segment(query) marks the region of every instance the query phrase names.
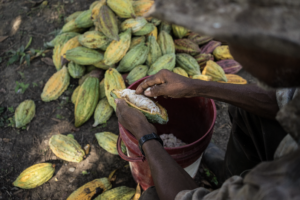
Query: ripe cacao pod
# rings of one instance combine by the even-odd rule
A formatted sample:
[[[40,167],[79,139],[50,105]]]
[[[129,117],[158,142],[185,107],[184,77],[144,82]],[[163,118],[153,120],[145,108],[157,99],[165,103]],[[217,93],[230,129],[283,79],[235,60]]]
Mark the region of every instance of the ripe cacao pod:
[[[134,0],[136,1],[132,1],[132,5],[136,16],[143,16],[149,11],[152,6],[153,6],[154,2],[153,0]]]
[[[62,47],[61,45],[55,45],[53,52],[53,56],[52,59],[56,69],[58,72],[62,67],[61,58],[61,54],[60,54]]]
[[[162,30],[158,36],[158,43],[161,49],[163,55],[174,53],[175,53],[175,47],[173,39],[167,32],[163,31]]]
[[[16,128],[20,128],[26,125],[31,122],[35,115],[35,111],[36,107],[34,101],[30,100],[26,100],[19,104],[20,105],[16,108],[15,113],[15,126]]]
[[[83,30],[79,28],[78,28],[75,23],[75,19],[74,19],[70,21],[65,24],[62,28],[60,33],[73,32],[79,32]]]
[[[92,11],[91,18],[94,22],[94,24],[95,24],[97,16],[99,15],[100,9],[102,6],[106,4],[106,0],[99,0],[101,1],[97,1],[97,2],[93,8],[91,9]]]
[[[172,25],[170,23],[162,21],[160,25],[159,30],[160,32],[164,31],[168,33],[169,34],[171,34],[172,29]]]
[[[212,79],[212,77],[207,75],[196,75],[192,76],[193,79],[197,79],[207,81],[211,81]]]
[[[94,121],[93,127],[95,127],[99,125],[99,124],[103,124],[107,122],[111,116],[114,110],[113,109],[108,102],[107,98],[102,98],[104,99],[100,100],[95,110],[94,114],[94,118],[95,122]]]
[[[85,152],[84,151],[81,147],[80,145],[74,138],[67,136],[60,134],[56,135],[54,135],[50,138],[49,143],[50,148],[55,155],[63,160],[70,162],[74,162],[78,163],[82,161],[85,156]]]
[[[188,74],[187,73],[183,68],[179,67],[175,67],[173,70],[174,73],[187,77],[188,77]]]
[[[121,187],[114,188],[103,193],[94,199],[97,200],[131,200],[135,193],[135,189],[134,188],[130,188],[125,186],[119,186]]]
[[[150,66],[159,58],[163,55],[162,54],[159,44],[157,42],[155,37],[153,36],[148,36],[149,53],[148,54],[146,62],[147,65]]]
[[[105,79],[104,77],[100,83],[99,87],[100,91],[100,99],[104,99],[102,98],[106,97],[105,90],[105,84],[104,83]]]
[[[63,45],[63,46],[60,53],[60,58],[66,58],[65,54],[66,54],[67,51],[77,47],[80,46],[81,46],[78,40],[78,37],[80,36],[77,36],[71,39]]]
[[[23,189],[32,189],[37,187],[43,184],[52,178],[53,175],[55,171],[55,165],[51,163],[39,163],[41,164],[36,164],[24,170],[17,178],[13,183],[14,186],[19,187]]]
[[[221,42],[215,41],[213,40],[209,42],[201,48],[201,54],[205,53],[206,54],[211,54],[214,50],[215,48],[221,45]]]
[[[130,0],[107,0],[107,5],[121,18],[128,18],[135,17],[135,13],[133,8],[132,1]]]
[[[66,32],[68,33],[63,33],[59,35],[57,35],[54,39],[49,42],[48,42],[44,45],[49,48],[52,47],[53,47],[57,45],[61,45],[61,46],[65,44],[68,41],[74,37],[79,35],[78,33],[72,32]]]
[[[93,10],[93,8],[101,1],[97,0],[95,1],[91,4],[90,5],[89,9],[92,10]]]
[[[73,93],[71,97],[71,100],[73,104],[76,104],[76,102],[79,90],[80,90],[80,86],[81,85],[77,86],[75,90],[74,89]]]
[[[128,29],[132,29],[132,33],[135,33],[142,29],[147,23],[147,20],[143,17],[136,17],[138,18],[133,18],[125,20],[121,25],[122,32],[123,31],[124,31]]]
[[[88,31],[78,37],[78,40],[81,45],[91,49],[99,49],[103,50],[111,41],[111,39],[107,37],[102,33],[98,31]]]
[[[66,90],[69,85],[70,81],[70,77],[67,69],[65,65],[64,67],[51,76],[47,83],[46,83],[42,93],[41,95],[41,99],[45,102],[47,102],[58,99],[62,93]]]
[[[215,58],[210,54],[200,53],[202,54],[199,54],[193,57],[197,60],[197,61],[199,65],[200,66],[205,65],[208,60],[212,60]]]
[[[188,39],[189,39],[198,45],[202,45],[212,40],[213,38],[214,37],[206,36],[202,36],[196,33],[190,33],[188,37]]]
[[[145,36],[141,36],[139,37],[133,37],[131,40],[131,42],[129,50],[141,43],[145,42],[146,38]]]
[[[200,53],[201,50],[200,49],[197,44],[196,44],[190,40],[188,39],[178,39],[174,41],[175,45],[175,51],[178,53],[187,53],[193,55]]]
[[[155,27],[152,23],[148,23],[138,31],[133,34],[136,36],[140,36],[150,34],[155,28]]]
[[[203,71],[202,73],[203,75],[207,75],[212,77],[212,81],[222,81],[227,82],[227,77],[225,75],[224,71],[218,64],[213,61],[209,60],[208,62],[207,60],[206,66]]]
[[[233,59],[232,55],[230,54],[229,47],[228,45],[221,45],[223,46],[219,46],[214,49],[213,54],[217,60]]]
[[[104,62],[104,60],[102,60],[99,62],[92,65],[96,67],[96,68],[100,68],[101,69],[106,70],[110,68],[115,68],[115,65],[106,65]]]
[[[174,69],[176,62],[176,58],[175,54],[171,53],[170,54],[166,54],[157,59],[150,67],[149,72],[148,70],[148,75],[153,75],[159,72],[160,70],[165,69],[172,71]]]
[[[115,69],[111,68],[107,70],[105,74],[105,82],[104,80],[105,88],[105,93],[109,103],[114,109],[115,111],[116,109],[116,105],[112,96],[111,98],[111,91],[114,89],[125,89],[126,87],[123,78],[119,72]]]
[[[96,133],[95,136],[98,142],[99,146],[106,150],[108,152],[115,155],[119,155],[117,149],[117,142],[118,136],[110,132],[102,132],[100,133]],[[121,144],[122,152],[125,153],[126,151],[126,146],[123,144]]]
[[[131,38],[131,29],[129,29],[119,35],[120,40],[118,41],[115,40],[110,43],[105,52],[104,57],[104,63],[107,65],[112,65],[118,62],[124,57],[128,50],[130,46]]]
[[[103,59],[103,54],[95,50],[90,49],[85,47],[76,47],[66,52],[66,59],[74,62],[81,65],[92,65],[99,62]]]
[[[101,179],[96,179],[92,181],[85,184],[72,193],[67,199],[68,200],[91,200],[93,197],[97,192],[100,187],[103,191],[104,192],[110,189],[111,189],[112,186],[108,178],[99,178]]]
[[[64,23],[68,23],[68,22],[76,19],[83,11],[77,11],[75,12],[67,17],[66,17],[64,21],[66,22]]]
[[[191,55],[183,53],[179,53],[181,54],[176,54],[176,61],[178,65],[182,68],[191,76],[197,75],[201,75],[200,68],[195,58],[194,59]]]
[[[218,65],[222,67],[226,75],[227,74],[234,74],[238,72],[242,69],[242,67],[239,63],[234,60],[230,59],[226,60],[221,60],[216,62]]]
[[[142,64],[146,61],[149,51],[149,47],[144,43],[140,43],[140,44],[136,46],[130,50],[128,52],[122,59],[119,65],[116,69],[120,72],[127,72],[131,70],[138,65]]]
[[[238,84],[247,84],[247,80],[246,80],[239,76],[234,74],[226,74],[227,82],[221,81],[217,81],[223,83]]]
[[[126,82],[130,85],[136,81],[146,76],[149,69],[146,65],[139,65],[137,66],[131,70],[127,77],[126,78]]]
[[[83,11],[80,15],[79,14],[75,20],[75,23],[76,27],[81,28],[88,28],[94,25],[94,24],[91,18],[92,12],[91,10],[87,10]]]
[[[152,31],[148,34],[146,35],[149,36],[154,36],[157,41],[158,35],[158,30],[156,26],[153,31]]]
[[[99,13],[96,19],[96,23],[95,24],[98,29],[98,31],[100,30],[101,32],[109,38],[113,40],[117,40],[118,42],[119,38],[118,34],[119,32],[118,23],[117,19],[115,15],[111,9],[105,5],[101,6]]]
[[[175,25],[173,23],[172,27],[173,33],[175,36],[176,37],[181,39],[182,38],[188,33],[188,29],[185,28],[181,26]]]

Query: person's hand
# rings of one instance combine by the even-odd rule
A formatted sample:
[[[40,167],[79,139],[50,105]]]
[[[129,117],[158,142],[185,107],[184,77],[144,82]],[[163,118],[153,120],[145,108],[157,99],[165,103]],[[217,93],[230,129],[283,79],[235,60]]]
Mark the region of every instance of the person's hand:
[[[193,80],[189,78],[185,77],[164,69],[160,71],[156,74],[148,78],[141,83],[136,90],[136,94],[143,94],[148,97],[165,96],[173,98],[175,98],[192,97],[192,93],[191,89],[192,83]],[[149,91],[145,91],[148,87],[152,87]]]
[[[152,132],[156,133],[156,130],[154,126],[148,122],[145,116],[139,110],[129,107],[125,100],[123,99],[115,99],[115,101],[117,105],[116,114],[118,118],[119,123],[126,129],[132,133],[136,138],[138,140],[143,136],[149,134],[154,133]]]

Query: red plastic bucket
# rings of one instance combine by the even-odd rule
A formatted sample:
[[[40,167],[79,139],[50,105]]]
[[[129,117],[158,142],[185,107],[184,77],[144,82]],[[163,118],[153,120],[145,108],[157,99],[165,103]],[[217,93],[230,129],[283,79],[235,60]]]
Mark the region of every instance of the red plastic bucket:
[[[199,97],[176,99],[159,97],[152,100],[156,101],[166,108],[169,117],[169,121],[166,125],[157,124],[153,124],[156,128],[159,135],[165,133],[172,133],[188,145],[175,148],[164,148],[180,166],[184,168],[192,164],[199,158],[210,142],[216,117],[216,109],[214,101],[210,99]],[[130,162],[131,171],[134,179],[139,183],[144,190],[154,185],[148,163],[142,155],[138,146],[138,142],[135,137],[120,124],[119,127],[120,134],[118,140],[117,148],[120,156],[123,159]],[[130,89],[136,89],[139,84],[148,77],[145,77],[129,86]],[[128,156],[121,152],[121,141],[122,139],[127,148],[127,152]]]

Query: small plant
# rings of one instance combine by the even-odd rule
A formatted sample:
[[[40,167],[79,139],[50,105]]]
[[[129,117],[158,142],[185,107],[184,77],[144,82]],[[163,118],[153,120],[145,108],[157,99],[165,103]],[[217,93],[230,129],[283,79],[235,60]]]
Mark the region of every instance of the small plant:
[[[38,87],[38,84],[34,82],[32,84],[33,87]]]
[[[58,119],[63,119],[65,118],[61,115],[57,114],[56,117]]]
[[[8,117],[8,127],[14,127],[15,126],[15,122],[14,117],[10,117],[9,119]]]
[[[215,175],[211,173],[208,169],[205,168],[205,170],[204,168],[206,176],[210,179],[210,182],[214,183],[217,187],[218,183],[218,181]]]
[[[16,81],[15,93],[22,93],[23,94],[29,86],[29,84],[25,84],[21,82]]]
[[[7,54],[11,54],[7,56],[10,57],[10,58],[7,63],[7,67],[8,66],[14,63],[19,60],[21,65],[24,60],[25,59],[28,66],[30,66],[30,54],[26,54],[25,51],[31,44],[32,40],[32,37],[30,37],[29,41],[26,46],[25,48],[23,44],[18,50],[15,51],[13,50],[8,51]]]
[[[22,80],[23,79],[24,79],[25,76],[23,72],[18,72],[20,75]]]
[[[14,113],[14,108],[12,107],[8,107],[9,112]]]

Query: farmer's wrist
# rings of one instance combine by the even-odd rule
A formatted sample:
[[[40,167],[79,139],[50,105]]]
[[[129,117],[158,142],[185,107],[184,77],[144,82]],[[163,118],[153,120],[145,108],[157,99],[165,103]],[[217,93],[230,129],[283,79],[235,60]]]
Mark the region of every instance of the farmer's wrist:
[[[188,91],[190,96],[192,97],[196,97],[199,96],[204,95],[205,92],[209,86],[210,82],[209,81],[205,81],[197,79],[191,79],[191,82],[190,82]]]
[[[141,140],[139,139],[144,136],[152,133],[156,133],[157,132],[155,128],[149,123],[147,124],[144,125],[144,126],[137,129],[134,134],[137,140]]]

